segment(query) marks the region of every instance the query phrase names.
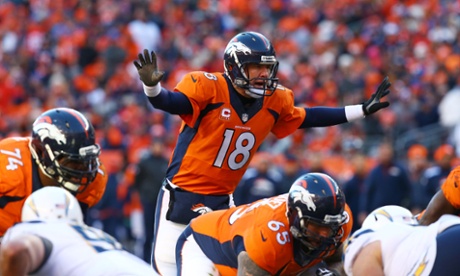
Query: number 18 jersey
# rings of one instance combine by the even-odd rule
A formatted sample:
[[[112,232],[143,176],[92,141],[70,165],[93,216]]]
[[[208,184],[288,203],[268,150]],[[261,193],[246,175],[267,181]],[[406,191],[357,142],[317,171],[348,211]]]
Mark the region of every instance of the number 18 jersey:
[[[167,173],[167,178],[173,183],[186,190],[201,194],[223,195],[232,193],[246,170],[253,156],[263,141],[271,132],[278,138],[283,138],[294,132],[305,119],[305,108],[295,107],[293,92],[285,87],[279,86],[272,96],[258,98],[251,106],[245,107],[231,83],[222,73],[192,72],[184,76],[174,90],[179,91],[187,96],[193,108],[193,114],[180,115],[183,121],[175,150],[174,150]]]

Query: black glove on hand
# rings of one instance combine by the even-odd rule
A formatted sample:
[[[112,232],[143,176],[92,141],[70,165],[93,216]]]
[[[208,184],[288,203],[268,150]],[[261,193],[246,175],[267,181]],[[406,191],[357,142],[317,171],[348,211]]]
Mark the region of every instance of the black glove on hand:
[[[152,87],[158,84],[162,79],[164,75],[164,71],[158,71],[157,62],[157,58],[155,52],[151,50],[151,58],[146,48],[143,53],[139,53],[138,57],[140,62],[140,64],[136,61],[133,62],[138,71],[139,76],[141,81],[147,86]]]
[[[316,275],[317,276],[340,276],[340,274],[334,270],[332,269],[324,268],[318,268],[315,273]]]
[[[389,94],[391,92],[387,89],[391,86],[391,84],[387,75],[377,89],[377,91],[372,95],[370,99],[365,102],[364,102],[362,107],[363,111],[366,116],[374,113],[383,108],[389,107],[390,103],[388,102],[380,102],[381,98]]]

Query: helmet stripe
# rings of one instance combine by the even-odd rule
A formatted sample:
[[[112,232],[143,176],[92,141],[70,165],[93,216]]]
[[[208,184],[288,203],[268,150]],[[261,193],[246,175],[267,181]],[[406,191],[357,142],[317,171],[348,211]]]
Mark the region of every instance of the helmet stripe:
[[[89,123],[85,117],[80,113],[70,109],[65,110],[67,111],[78,120],[85,130],[86,137],[90,136],[89,135],[88,133],[89,127]]]
[[[329,187],[332,193],[334,200],[334,207],[336,207],[337,201],[335,185],[333,184],[329,178],[324,175],[321,175],[321,177],[325,180]]]
[[[267,49],[269,48],[269,41],[267,41],[266,37],[265,37],[259,33],[255,32],[252,32],[253,34],[259,36],[264,43]]]
[[[307,181],[305,179],[301,179],[300,181],[299,179],[299,183],[303,188],[307,189],[308,185]]]

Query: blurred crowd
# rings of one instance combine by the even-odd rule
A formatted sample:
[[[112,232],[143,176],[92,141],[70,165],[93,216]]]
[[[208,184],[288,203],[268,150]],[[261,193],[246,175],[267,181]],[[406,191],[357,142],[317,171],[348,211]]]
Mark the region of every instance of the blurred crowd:
[[[44,110],[55,107],[72,107],[84,113],[92,122],[103,150],[101,158],[111,175],[105,198],[92,213],[95,222],[104,223],[118,239],[131,235],[141,239],[144,233],[139,225],[140,197],[135,188],[137,165],[149,152],[151,143],[160,143],[163,157],[169,159],[181,119],[153,109],[146,99],[133,62],[143,49],[155,50],[159,59],[159,68],[166,72],[162,86],[172,90],[185,72],[195,70],[223,72],[223,52],[228,40],[240,31],[252,30],[261,32],[273,41],[280,64],[278,76],[281,84],[294,90],[296,104],[308,106],[339,106],[360,103],[373,92],[385,75],[391,79],[390,107],[364,120],[335,127],[301,130],[283,140],[267,139],[241,185],[242,189],[260,188],[253,190],[255,197],[284,191],[282,180],[292,179],[301,171],[323,171],[329,173],[340,183],[351,185],[347,197],[355,216],[374,208],[373,204],[393,204],[376,197],[382,188],[393,201],[400,188],[405,186],[416,187],[407,192],[404,188],[397,200],[417,212],[427,204],[426,179],[444,156],[449,155],[447,168],[459,164],[460,146],[460,2],[452,0],[395,1],[342,0],[336,1],[306,0],[220,0],[80,0],[0,0],[0,138],[17,135],[28,136],[32,121]],[[391,188],[386,188],[381,176],[387,168],[399,181]],[[271,171],[268,181],[257,181],[263,172]],[[365,194],[367,203],[353,197]]]

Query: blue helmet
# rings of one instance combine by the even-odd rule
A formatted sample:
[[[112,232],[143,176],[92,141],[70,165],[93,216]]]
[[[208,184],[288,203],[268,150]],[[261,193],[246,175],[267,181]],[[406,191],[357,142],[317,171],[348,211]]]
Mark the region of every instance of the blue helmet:
[[[349,216],[345,210],[345,195],[339,187],[334,179],[325,174],[319,173],[308,173],[298,178],[292,185],[289,192],[287,204],[287,215],[289,219],[291,233],[294,238],[294,255],[296,262],[303,267],[316,258],[324,256],[330,251],[335,250],[340,244],[344,231],[342,226],[349,221]],[[312,226],[326,229],[327,235],[321,234],[311,230]]]
[[[99,162],[100,147],[95,143],[95,131],[91,123],[78,111],[68,108],[55,108],[42,113],[34,122],[32,128],[32,137],[30,146],[32,154],[38,166],[45,175],[53,179],[61,186],[73,193],[83,192],[88,185],[93,182],[96,177],[100,163]]]
[[[269,96],[273,94],[278,84],[278,78],[276,78],[279,63],[276,58],[275,50],[270,41],[262,34],[255,32],[242,32],[233,37],[228,44],[225,50],[224,57],[224,63],[225,73],[236,86],[244,89],[247,95],[255,98],[259,98],[263,96]],[[263,89],[253,87],[245,71],[245,65],[250,63],[264,65],[270,65],[270,72],[268,78],[262,78],[254,79],[264,82]]]

